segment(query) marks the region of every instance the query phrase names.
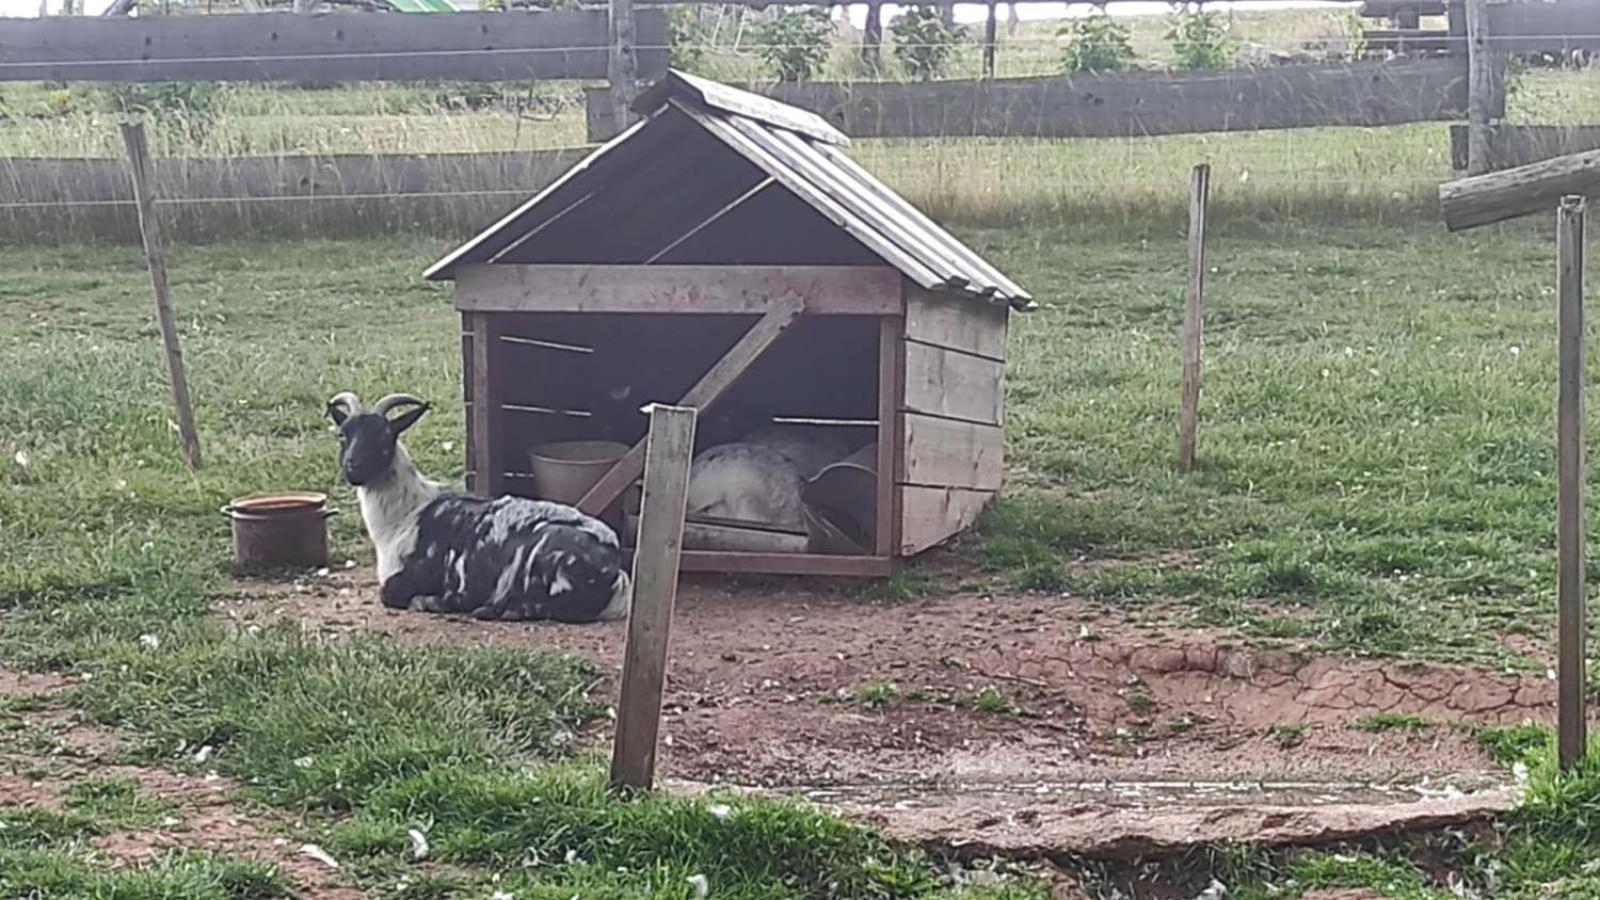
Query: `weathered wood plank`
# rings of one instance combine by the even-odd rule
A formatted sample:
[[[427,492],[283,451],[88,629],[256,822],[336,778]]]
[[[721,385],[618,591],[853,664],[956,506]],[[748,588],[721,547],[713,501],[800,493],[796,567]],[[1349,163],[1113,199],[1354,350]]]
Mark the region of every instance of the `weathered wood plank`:
[[[584,149],[472,154],[304,155],[232,158],[157,158],[152,160],[157,207],[163,211],[168,239],[205,241],[232,238],[333,236],[415,228],[423,222],[432,234],[468,234],[552,181],[587,153]],[[14,240],[108,240],[136,242],[139,237],[132,196],[120,161],[113,159],[34,159],[0,157],[0,236]]]
[[[320,83],[425,80],[512,81],[534,79],[606,78],[608,57],[607,14],[602,10],[570,10],[532,13],[462,12],[427,16],[333,13],[311,16],[275,13],[104,18],[66,17],[0,19],[0,81],[286,81]],[[655,11],[637,15],[640,75],[651,79],[666,73],[666,15]]]
[[[1557,511],[1558,687],[1558,754],[1562,768],[1574,768],[1583,758],[1587,749],[1585,708],[1587,691],[1585,558],[1586,528],[1584,501],[1585,461],[1584,436],[1584,339],[1583,281],[1585,202],[1583,197],[1565,197],[1557,210],[1558,384],[1557,423]]]
[[[1433,16],[1445,14],[1447,5],[1445,0],[1365,0],[1359,10],[1359,15],[1364,18],[1391,18],[1402,12],[1414,12],[1420,15]]]
[[[1442,183],[1438,189],[1441,209],[1447,227],[1453,232],[1552,209],[1564,195],[1600,196],[1600,149],[1581,153],[1567,155],[1498,172]]]
[[[733,574],[797,575],[827,577],[887,577],[894,572],[894,560],[886,556],[859,556],[783,553],[762,553],[719,551],[686,551],[682,555],[680,562],[682,571]]]
[[[1474,176],[1488,171],[1488,132],[1493,116],[1490,106],[1495,66],[1494,59],[1499,50],[1491,46],[1490,41],[1493,32],[1488,23],[1486,12],[1487,0],[1463,0],[1465,7],[1469,76],[1468,125],[1468,172]]]
[[[898,480],[911,485],[997,490],[1002,486],[1004,474],[1004,431],[1000,427],[940,418],[913,413],[904,413],[900,420],[905,443],[905,470]]]
[[[458,309],[487,312],[726,313],[759,314],[768,311],[785,296],[801,297],[809,313],[835,315],[898,315],[901,310],[901,275],[890,267],[819,266],[762,266],[732,267],[703,265],[599,266],[476,264],[459,267],[456,274],[456,302]]]
[[[896,483],[904,466],[906,442],[904,427],[897,412],[904,387],[904,320],[896,317],[886,317],[880,321],[878,348],[878,384],[876,457],[875,550],[879,556],[892,556],[897,543],[898,523]]]
[[[753,86],[768,97],[817,113],[853,138],[896,137],[1118,137],[1327,126],[1376,126],[1463,118],[1468,105],[1465,57],[1341,64],[1298,65],[1198,73],[1143,73],[914,82],[803,83]],[[589,93],[590,110],[610,107],[604,96]],[[1492,111],[1503,115],[1502,91]]]
[[[714,363],[676,405],[692,407],[703,413],[727,391],[772,344],[776,342],[805,309],[803,300],[795,295],[786,295],[779,298],[723,356]],[[641,439],[597,482],[576,506],[593,516],[604,510],[638,477],[643,468],[646,443]]]
[[[654,406],[651,411],[638,546],[634,553],[632,609],[629,615],[610,777],[612,788],[648,790],[653,783],[662,698],[669,653],[669,633],[679,573],[697,411],[691,408]]]
[[[906,293],[906,336],[921,343],[954,349],[1000,361],[1005,361],[1009,310],[1004,306],[946,294],[929,292],[913,286]]]
[[[202,461],[200,441],[196,428],[176,321],[171,301],[160,218],[155,213],[151,159],[143,123],[123,123],[121,130],[129,156],[129,168],[152,288],[168,377],[185,465],[192,471],[199,469]]]
[[[900,490],[902,509],[900,555],[911,556],[938,545],[971,526],[995,496],[994,492],[949,488],[902,486]]]
[[[1501,53],[1542,52],[1559,53],[1576,49],[1600,52],[1600,0],[1559,0],[1559,2],[1511,2],[1490,4],[1486,11],[1488,30],[1494,37],[1494,48]]]
[[[1003,387],[1004,365],[994,360],[908,341],[905,348],[906,367],[904,408],[908,411],[993,425],[1003,425]]]
[[[1501,123],[1490,127],[1488,134],[1488,155],[1490,171],[1525,165],[1561,156],[1600,148],[1600,125],[1574,126],[1542,125],[1517,125]],[[1452,125],[1450,129],[1452,168],[1459,171],[1468,169],[1467,125]]]
[[[473,314],[471,324],[474,339],[472,344],[473,354],[471,371],[464,376],[472,380],[473,406],[469,427],[472,432],[470,440],[475,454],[472,468],[477,475],[475,491],[494,498],[504,492],[505,452],[504,444],[505,412],[502,408],[505,379],[508,374],[502,371],[503,348],[500,339],[502,328],[497,317],[485,314]]]
[[[1187,238],[1189,254],[1181,348],[1182,361],[1178,439],[1178,471],[1187,472],[1193,468],[1195,458],[1201,378],[1203,335],[1203,321],[1204,249],[1209,190],[1210,164],[1195,165],[1192,173],[1189,227]]]

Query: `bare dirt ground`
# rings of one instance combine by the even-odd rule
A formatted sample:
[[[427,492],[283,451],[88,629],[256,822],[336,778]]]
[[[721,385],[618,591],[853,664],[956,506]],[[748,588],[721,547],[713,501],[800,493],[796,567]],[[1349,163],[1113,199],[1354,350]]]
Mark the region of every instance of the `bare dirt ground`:
[[[664,776],[683,791],[718,784],[802,794],[923,844],[1036,856],[1069,850],[1103,857],[1173,852],[1197,840],[1237,839],[1289,844],[1334,840],[1358,834],[1469,821],[1510,805],[1516,796],[1505,775],[1479,751],[1467,726],[1548,719],[1555,686],[1544,677],[1454,666],[1359,659],[1254,647],[1222,633],[1144,625],[1074,598],[1037,596],[954,596],[885,606],[816,589],[698,582],[680,588],[674,619],[660,761]],[[352,570],[291,584],[247,584],[221,608],[240,628],[287,618],[322,633],[380,632],[407,641],[468,646],[549,647],[585,656],[613,673],[619,665],[626,626],[493,623],[382,609],[368,571]],[[1372,728],[1372,715],[1416,717],[1424,727]]]

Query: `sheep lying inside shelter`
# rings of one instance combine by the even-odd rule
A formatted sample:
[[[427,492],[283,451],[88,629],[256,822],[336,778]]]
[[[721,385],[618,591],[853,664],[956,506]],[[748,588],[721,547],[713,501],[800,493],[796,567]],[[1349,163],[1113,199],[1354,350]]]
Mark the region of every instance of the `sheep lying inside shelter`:
[[[380,597],[385,607],[471,614],[478,619],[546,619],[567,622],[585,622],[626,617],[631,604],[631,582],[617,537],[609,526],[569,506],[509,496],[489,499],[450,491],[420,475],[399,439],[430,407],[412,395],[391,394],[365,412],[354,394],[344,391],[328,402],[327,413],[339,430],[342,475],[356,489],[364,523],[376,549]],[[402,407],[407,410],[390,419],[389,413]]]
[[[835,437],[818,434],[815,430],[770,426],[740,441],[716,445],[700,453],[692,463],[687,506],[688,516],[747,522],[801,531],[805,529],[802,495],[804,483],[827,465],[848,455],[848,447]]]

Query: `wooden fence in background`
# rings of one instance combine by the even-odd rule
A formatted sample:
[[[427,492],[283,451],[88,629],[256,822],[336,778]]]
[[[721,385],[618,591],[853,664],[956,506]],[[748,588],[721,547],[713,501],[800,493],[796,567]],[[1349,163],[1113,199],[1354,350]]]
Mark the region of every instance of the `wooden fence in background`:
[[[165,233],[176,240],[199,242],[224,239],[365,236],[390,232],[420,232],[453,238],[470,235],[531,196],[587,154],[588,148],[543,151],[423,155],[331,155],[223,159],[167,158],[155,160],[155,194],[161,206]],[[102,240],[137,243],[140,235],[125,161],[114,159],[40,159],[0,158],[0,239],[20,241]]]
[[[1564,155],[1600,149],[1600,125],[1567,126],[1498,124],[1491,127],[1488,134],[1489,169],[1494,170],[1515,167]],[[1464,171],[1468,166],[1468,138],[1466,126],[1452,125],[1451,130],[1451,152],[1452,168]]]
[[[0,81],[267,81],[327,83],[362,81],[605,79],[608,75],[609,39],[607,13],[601,9],[541,12],[470,12],[427,15],[336,13],[309,16],[284,13],[91,18],[0,19]],[[638,72],[641,78],[659,78],[667,69],[667,26],[664,12],[652,9],[636,15]]]
[[[895,83],[883,82],[772,84],[755,88],[770,97],[816,112],[855,138],[945,137],[1121,137],[1327,126],[1376,126],[1464,118],[1468,99],[1467,69],[1461,58],[1431,60],[1285,66],[1196,73],[1146,73]],[[603,141],[611,136],[609,99],[604,90],[590,90],[586,96],[588,138]],[[1503,91],[1495,106],[1504,110]]]

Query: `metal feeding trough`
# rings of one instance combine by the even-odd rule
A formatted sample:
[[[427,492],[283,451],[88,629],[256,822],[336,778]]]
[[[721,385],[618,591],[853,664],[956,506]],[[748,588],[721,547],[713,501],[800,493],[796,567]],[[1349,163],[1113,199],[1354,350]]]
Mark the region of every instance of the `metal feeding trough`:
[[[327,565],[329,556],[327,519],[337,513],[327,508],[326,494],[310,492],[293,492],[237,498],[221,509],[231,521],[235,575],[284,568],[319,568]]]

